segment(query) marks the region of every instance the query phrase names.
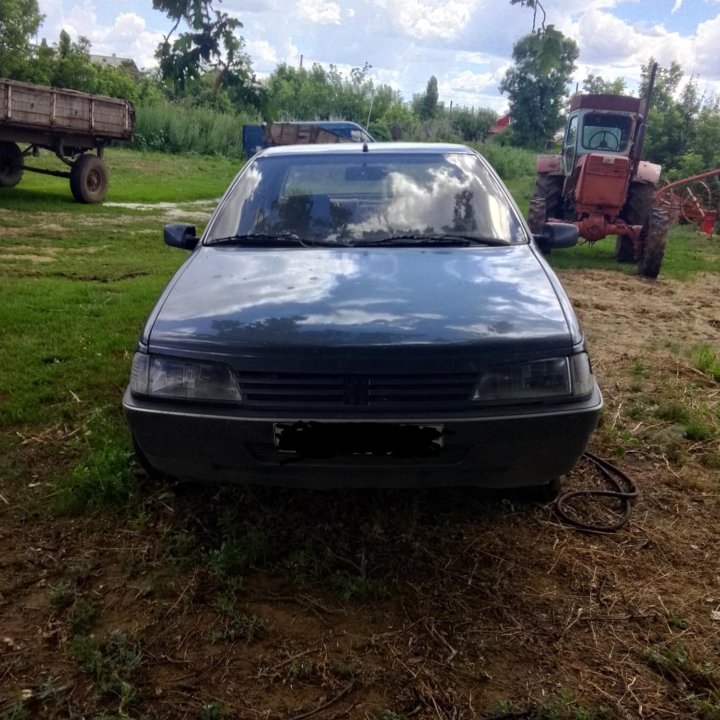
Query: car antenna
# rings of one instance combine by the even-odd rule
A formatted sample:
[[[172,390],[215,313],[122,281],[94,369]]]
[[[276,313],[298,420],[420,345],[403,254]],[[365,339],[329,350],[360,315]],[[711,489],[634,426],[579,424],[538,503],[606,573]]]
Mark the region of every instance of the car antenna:
[[[363,145],[362,152],[367,153],[365,152],[369,152],[368,142],[364,142]]]

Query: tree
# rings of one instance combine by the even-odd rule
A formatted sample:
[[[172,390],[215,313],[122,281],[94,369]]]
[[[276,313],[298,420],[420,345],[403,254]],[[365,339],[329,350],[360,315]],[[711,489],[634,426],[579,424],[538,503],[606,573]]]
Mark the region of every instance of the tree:
[[[701,110],[703,102],[698,95],[696,83],[693,77],[681,88],[680,86],[684,73],[681,66],[675,61],[668,67],[658,67],[648,120],[645,147],[646,158],[662,165],[667,169],[678,164],[681,157],[689,151],[696,134],[696,122]],[[643,65],[640,92],[642,96],[646,95],[654,59],[650,58],[647,64]]]
[[[0,77],[17,78],[17,74],[31,56],[30,38],[37,32],[43,18],[39,11],[37,0],[0,0]]]
[[[421,121],[430,120],[438,115],[439,109],[438,99],[439,97],[437,79],[434,75],[429,78],[425,93],[418,96],[414,99],[414,110]]]
[[[613,94],[620,95],[625,94],[626,90],[625,78],[619,77],[612,81],[607,81],[601,76],[590,74],[583,80],[583,94]]]
[[[203,73],[211,72],[217,88],[226,88],[239,103],[249,102],[260,108],[266,103],[262,87],[253,74],[249,57],[244,51],[244,40],[236,31],[243,27],[240,20],[216,9],[211,0],[153,0],[153,7],[165,13],[174,24],[156,51],[162,78],[177,95],[182,96],[192,81],[198,79]],[[172,39],[182,22],[189,26],[189,31],[182,32]]]
[[[513,47],[514,66],[508,70],[500,86],[500,92],[508,94],[512,123],[513,137],[516,143],[523,146],[537,148],[543,146],[562,125],[563,104],[567,94],[567,86],[572,76],[579,53],[578,45],[549,24],[546,28],[522,37]]]

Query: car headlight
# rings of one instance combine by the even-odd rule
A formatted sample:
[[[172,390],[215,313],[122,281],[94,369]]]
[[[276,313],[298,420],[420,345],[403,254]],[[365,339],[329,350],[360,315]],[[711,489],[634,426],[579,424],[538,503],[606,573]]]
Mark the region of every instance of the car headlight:
[[[574,396],[585,396],[592,392],[594,382],[587,354],[582,353],[569,357],[559,357],[523,363],[515,363],[488,368],[480,377],[474,391],[473,400],[478,402],[517,401],[531,401]]]
[[[130,390],[135,394],[162,398],[210,401],[241,402],[241,393],[230,368],[226,365],[153,355],[138,352],[134,355],[131,373]]]

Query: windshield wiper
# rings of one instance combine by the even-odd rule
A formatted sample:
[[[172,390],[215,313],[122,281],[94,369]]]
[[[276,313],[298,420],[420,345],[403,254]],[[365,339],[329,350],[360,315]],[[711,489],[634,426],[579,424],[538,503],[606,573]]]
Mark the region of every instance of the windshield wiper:
[[[230,245],[234,244],[252,247],[280,247],[284,246],[301,247],[347,247],[346,243],[327,240],[303,238],[294,233],[286,232],[278,233],[260,233],[238,234],[225,237],[213,238],[206,241],[205,245]]]
[[[354,246],[436,246],[440,245],[459,246],[484,245],[493,246],[504,246],[509,244],[507,241],[499,238],[447,233],[429,234],[416,233],[391,236],[374,240],[360,240],[353,243]]]
[[[293,233],[286,233],[261,233],[239,234],[224,237],[208,239],[205,243],[207,245],[228,245],[233,244],[255,246],[283,245],[302,246],[306,244],[299,236]]]

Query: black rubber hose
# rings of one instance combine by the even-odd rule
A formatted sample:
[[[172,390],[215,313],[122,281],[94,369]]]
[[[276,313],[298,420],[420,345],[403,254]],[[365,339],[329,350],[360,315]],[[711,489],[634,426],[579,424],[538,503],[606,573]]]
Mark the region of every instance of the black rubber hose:
[[[554,508],[556,515],[565,523],[580,530],[597,533],[610,533],[615,532],[625,526],[630,517],[632,500],[638,496],[638,489],[634,482],[628,475],[606,460],[597,456],[590,452],[585,452],[583,456],[598,469],[603,477],[613,489],[609,490],[576,490],[562,494],[557,498]],[[608,497],[621,500],[623,508],[620,518],[614,523],[603,525],[582,522],[568,512],[569,505],[573,499],[580,497]]]

